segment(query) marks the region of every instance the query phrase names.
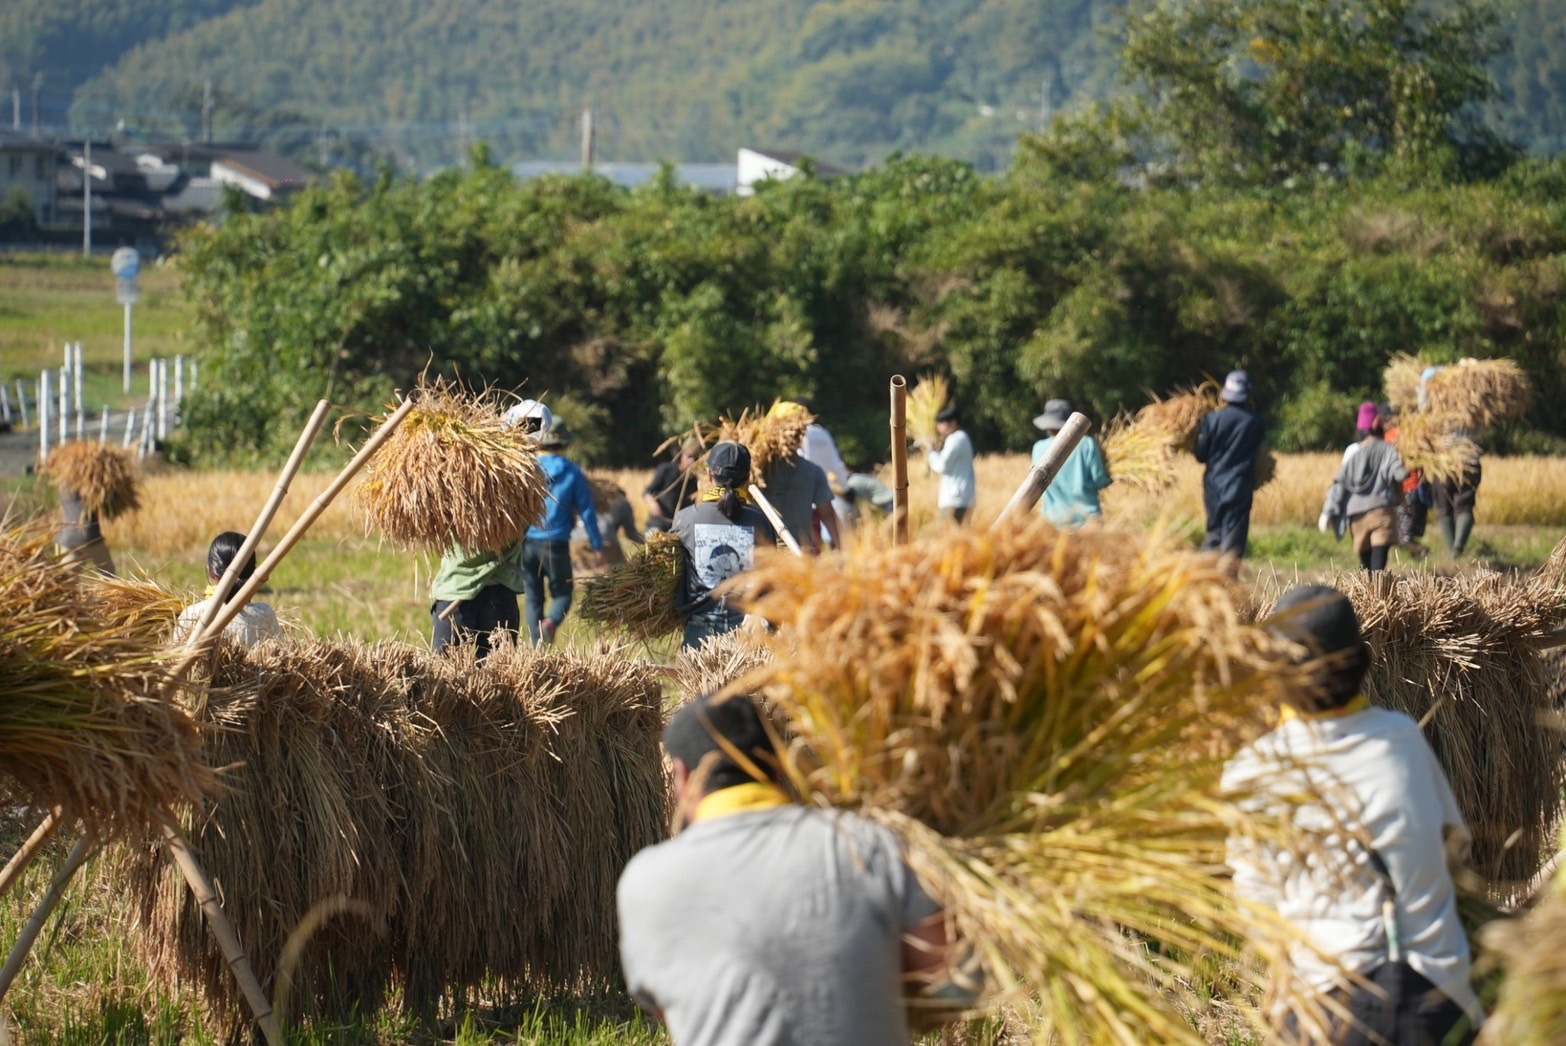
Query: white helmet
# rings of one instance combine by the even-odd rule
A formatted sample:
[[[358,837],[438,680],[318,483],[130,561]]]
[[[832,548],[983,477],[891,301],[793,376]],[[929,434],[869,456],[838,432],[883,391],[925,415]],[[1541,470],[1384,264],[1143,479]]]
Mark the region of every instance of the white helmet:
[[[516,428],[527,419],[533,419],[537,423],[523,426],[535,433],[542,434],[553,425],[554,417],[548,406],[534,399],[524,399],[507,410],[503,419],[507,427]]]

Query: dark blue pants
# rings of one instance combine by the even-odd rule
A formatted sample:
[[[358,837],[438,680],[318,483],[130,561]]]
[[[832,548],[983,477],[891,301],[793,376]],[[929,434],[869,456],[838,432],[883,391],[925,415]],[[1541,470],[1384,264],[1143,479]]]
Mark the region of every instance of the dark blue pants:
[[[535,644],[539,641],[540,622],[547,618],[557,630],[571,607],[573,592],[573,578],[569,541],[539,541],[529,540],[524,543],[522,561],[526,624],[531,641]],[[547,616],[545,612],[545,585],[547,581],[549,598]]]
[[[1462,1009],[1426,979],[1403,962],[1380,967],[1367,978],[1379,991],[1362,988],[1332,993],[1336,1002],[1349,1012],[1349,1021],[1329,1015],[1329,1042],[1336,1046],[1373,1046],[1384,1042],[1401,1046],[1467,1046],[1475,1041],[1476,1032]],[[1305,1042],[1298,1020],[1291,1017],[1283,1029],[1283,1040],[1288,1043]]]
[[[739,628],[745,616],[742,612],[720,606],[711,610],[692,614],[686,620],[683,642],[683,647],[687,649],[697,649],[706,638],[724,635]]]
[[[431,608],[433,628],[433,649],[437,654],[449,646],[470,641],[477,643],[479,659],[483,659],[491,650],[491,633],[502,628],[514,638],[518,631],[520,620],[516,593],[504,585],[493,584],[485,587],[473,598],[462,602],[447,620],[441,620],[440,615],[450,605],[450,601],[436,601]]]
[[[1208,492],[1205,498],[1207,517],[1207,531],[1202,547],[1203,551],[1217,551],[1243,559],[1247,551],[1249,522],[1254,492],[1251,488],[1218,496]]]

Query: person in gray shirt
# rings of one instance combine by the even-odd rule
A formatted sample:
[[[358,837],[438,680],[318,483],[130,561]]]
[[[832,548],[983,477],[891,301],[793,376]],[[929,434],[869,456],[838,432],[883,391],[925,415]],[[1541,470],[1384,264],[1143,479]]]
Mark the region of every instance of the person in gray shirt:
[[[911,985],[947,984],[946,917],[920,886],[891,831],[856,815],[793,804],[776,782],[777,757],[753,697],[702,698],[677,712],[664,732],[677,794],[676,824],[690,822],[674,839],[642,850],[624,870],[617,887],[621,959],[628,990],[639,1003],[666,1023],[676,1046],[908,1046],[911,1032],[905,996]],[[976,993],[969,992],[954,1008],[972,1004]]]
[[[820,551],[820,541],[816,518],[824,526],[833,547],[841,547],[840,525],[833,503],[833,495],[826,473],[821,467],[802,457],[793,456],[774,461],[767,468],[764,487],[765,496],[774,506],[789,532],[803,549]]]

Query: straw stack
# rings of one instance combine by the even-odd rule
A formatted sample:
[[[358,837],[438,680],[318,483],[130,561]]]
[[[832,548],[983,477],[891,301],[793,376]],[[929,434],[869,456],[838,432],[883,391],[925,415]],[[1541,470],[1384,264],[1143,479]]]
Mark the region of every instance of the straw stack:
[[[718,440],[738,442],[747,447],[752,459],[751,482],[764,487],[766,474],[774,462],[792,459],[800,448],[807,428],[816,419],[803,406],[788,400],[778,400],[763,414],[759,408],[743,411],[737,419],[726,417],[721,419]]]
[[[1138,412],[1135,423],[1167,438],[1175,449],[1188,452],[1194,448],[1204,416],[1221,408],[1216,382],[1207,381],[1191,389],[1177,393],[1165,399],[1156,398]]]
[[[665,674],[672,692],[670,696],[682,704],[705,695],[714,694],[769,662],[771,656],[761,639],[753,630],[737,629],[722,635],[708,638],[697,649],[682,649],[675,663]]]
[[[1427,384],[1428,411],[1456,427],[1472,431],[1483,431],[1502,421],[1521,419],[1527,414],[1531,401],[1531,387],[1527,376],[1515,361],[1508,359],[1464,359],[1460,363],[1442,368]]]
[[[211,762],[231,766],[228,792],[184,825],[192,843],[219,885],[241,940],[267,981],[296,925],[320,924],[285,981],[293,1015],[373,1011],[395,991],[407,1013],[433,1014],[443,1000],[467,998],[482,988],[486,1004],[504,1005],[531,993],[608,985],[617,974],[613,887],[630,856],[666,834],[668,792],[658,741],[662,725],[659,687],[652,668],[607,648],[584,653],[497,647],[480,668],[469,656],[439,657],[399,643],[368,646],[289,640],[247,650],[225,643],[216,658],[202,737]],[[155,850],[125,850],[105,875],[129,897],[139,923],[134,943],[157,986],[200,985],[215,1016],[235,1018],[240,1000],[183,881]]]
[[[1455,432],[1455,426],[1442,416],[1416,412],[1401,417],[1398,424],[1396,446],[1399,455],[1407,470],[1421,469],[1426,479],[1436,482],[1459,481],[1476,466],[1480,458],[1480,450],[1472,440]]]
[[[77,440],[55,449],[38,468],[38,473],[54,482],[57,488],[80,496],[87,514],[110,520],[140,508],[140,484],[134,456],[129,450]]]
[[[585,580],[579,585],[578,611],[584,620],[604,626],[623,629],[636,639],[650,641],[682,630],[685,622],[674,609],[676,596],[683,577],[685,559],[684,548],[678,538],[667,534],[654,534],[624,562]]]
[[[1038,1041],[1201,1043],[1173,1000],[1196,952],[1239,959],[1243,941],[1269,954],[1282,944],[1281,930],[1263,914],[1234,903],[1221,872],[1226,839],[1244,815],[1216,800],[1223,759],[1260,728],[1260,715],[1305,685],[1260,630],[1240,623],[1238,594],[1216,559],[1191,553],[1165,536],[1098,531],[1058,532],[1038,522],[1031,527],[969,532],[895,548],[863,543],[845,554],[815,559],[771,559],[750,576],[757,592],[749,608],[779,628],[767,641],[775,659],[735,687],[756,688],[787,716],[793,736],[785,762],[794,785],[809,802],[859,810],[903,832],[914,864],[954,916],[962,938],[981,951],[994,989],[1040,994]]]
[[[1423,371],[1431,365],[1416,355],[1401,353],[1392,356],[1383,372],[1383,387],[1389,404],[1398,415],[1405,416],[1419,410],[1419,388]]]
[[[147,576],[113,576],[90,571],[82,576],[80,583],[84,596],[93,606],[95,616],[118,631],[134,634],[151,647],[160,649],[172,639],[177,620],[183,610],[197,601],[196,596],[171,590]]]
[[[1485,943],[1501,955],[1505,973],[1498,1001],[1485,1025],[1485,1042],[1496,1044],[1545,1044],[1566,1042],[1566,951],[1561,946],[1566,937],[1566,876],[1558,873],[1547,894],[1534,909],[1516,921],[1493,928],[1485,933]]]
[[[1112,422],[1102,441],[1102,448],[1110,475],[1116,484],[1151,493],[1156,493],[1168,488],[1175,480],[1174,445],[1166,435],[1123,416]]]
[[[945,378],[938,375],[925,375],[919,379],[918,384],[908,393],[905,406],[905,425],[908,436],[917,442],[923,442],[932,446],[940,441],[936,426],[936,416],[950,400],[950,388]]]
[[[78,588],[76,575],[52,555],[47,537],[14,528],[0,535],[0,661],[6,685],[0,703],[0,788],[6,802],[46,809],[59,804],[69,821],[78,819],[101,838],[144,831],[159,811],[197,800],[217,785],[202,755],[194,722],[160,687],[164,677],[155,647],[141,631],[123,629],[97,612],[96,601]]]
[[[414,389],[417,405],[364,470],[355,494],[368,530],[376,530],[401,547],[440,554],[455,546],[469,552],[500,552],[522,539],[528,528],[542,518],[549,487],[530,437],[504,423],[500,399],[490,393],[470,394],[443,379]]]
[[[1509,881],[1525,881],[1538,870],[1552,830],[1562,815],[1563,776],[1560,734],[1547,723],[1551,713],[1549,670],[1539,644],[1566,620],[1566,593],[1539,579],[1515,580],[1499,574],[1473,574],[1452,578],[1421,574],[1403,575],[1381,588],[1362,573],[1337,577],[1332,583],[1352,599],[1374,659],[1365,684],[1365,695],[1378,706],[1402,711],[1419,721],[1448,776],[1474,840],[1473,865],[1484,876]],[[1263,593],[1258,611],[1263,614],[1279,593]]]

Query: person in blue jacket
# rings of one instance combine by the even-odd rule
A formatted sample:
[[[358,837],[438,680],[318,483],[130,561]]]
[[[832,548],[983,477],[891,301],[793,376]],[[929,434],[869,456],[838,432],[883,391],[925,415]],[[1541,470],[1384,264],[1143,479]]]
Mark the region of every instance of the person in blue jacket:
[[[1250,407],[1251,384],[1247,371],[1237,370],[1227,374],[1220,396],[1226,406],[1203,417],[1195,449],[1196,460],[1206,465],[1204,480],[1204,499],[1207,517],[1206,535],[1202,547],[1204,551],[1216,550],[1239,559],[1245,557],[1250,516],[1256,483],[1255,462],[1266,438],[1266,424],[1260,414]]]
[[[590,545],[595,567],[604,567],[603,544],[590,483],[582,470],[562,454],[571,443],[571,435],[562,419],[555,418],[540,440],[540,462],[551,488],[541,523],[530,528],[523,544],[521,563],[525,603],[525,620],[532,643],[552,643],[572,603],[573,587],[570,539],[576,519],[580,517]],[[545,582],[550,596],[546,615],[545,608]]]

